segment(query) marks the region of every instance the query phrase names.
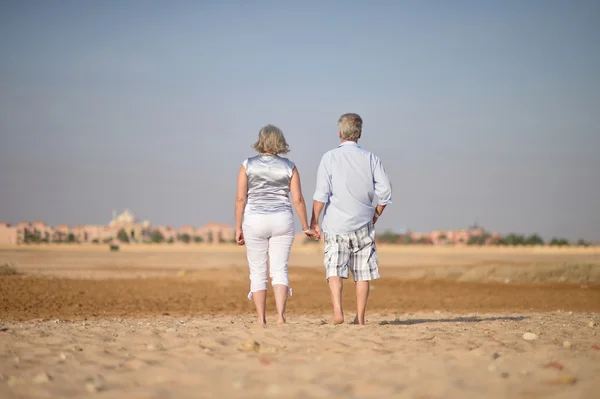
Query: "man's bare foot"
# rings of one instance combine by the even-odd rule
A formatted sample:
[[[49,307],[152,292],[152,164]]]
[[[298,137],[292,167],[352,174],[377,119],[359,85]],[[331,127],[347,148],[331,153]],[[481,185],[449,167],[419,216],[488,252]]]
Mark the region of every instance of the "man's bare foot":
[[[286,324],[286,320],[285,316],[283,317],[278,319],[276,323],[277,325],[281,325]]]
[[[335,325],[339,325],[343,323],[344,323],[344,319],[343,315],[334,315],[333,319],[332,320],[332,324]]]

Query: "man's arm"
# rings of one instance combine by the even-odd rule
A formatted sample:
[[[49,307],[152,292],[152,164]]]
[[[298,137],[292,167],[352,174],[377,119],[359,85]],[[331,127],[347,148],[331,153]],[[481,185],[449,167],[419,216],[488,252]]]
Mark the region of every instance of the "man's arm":
[[[391,183],[384,168],[382,163],[378,157],[374,156],[373,163],[373,176],[375,192],[378,199],[378,204],[375,209],[374,222],[381,216],[386,206],[392,203],[392,188]]]
[[[311,222],[311,228],[315,229],[314,228],[319,226],[319,220],[321,213],[324,208],[325,203],[315,200],[313,202],[313,208]]]

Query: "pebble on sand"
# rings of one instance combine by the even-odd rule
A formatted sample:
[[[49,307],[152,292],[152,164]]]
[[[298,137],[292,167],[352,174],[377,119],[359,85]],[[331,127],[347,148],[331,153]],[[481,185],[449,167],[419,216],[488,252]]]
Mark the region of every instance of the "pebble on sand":
[[[531,341],[535,340],[539,337],[535,334],[530,332],[527,332],[523,334],[522,338],[526,340]]]
[[[85,387],[88,392],[92,393],[96,393],[105,389],[104,378],[100,375],[96,375],[94,376],[90,376],[85,379]]]
[[[595,327],[597,324],[597,322],[596,324],[593,320],[589,322],[588,326],[591,328]]]
[[[37,384],[41,384],[49,382],[52,380],[52,377],[45,372],[43,372],[38,374],[34,377],[33,382]]]
[[[563,344],[563,348],[568,349],[570,349],[572,346],[571,342],[568,341],[564,341]]]
[[[260,350],[260,344],[257,342],[253,340],[247,340],[243,345],[244,349],[249,352],[259,352]]]

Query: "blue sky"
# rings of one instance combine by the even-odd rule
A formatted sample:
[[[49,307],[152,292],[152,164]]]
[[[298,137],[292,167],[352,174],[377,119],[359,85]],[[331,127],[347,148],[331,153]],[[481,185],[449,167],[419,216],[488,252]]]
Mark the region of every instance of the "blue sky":
[[[394,186],[394,201],[380,221],[380,230],[408,228],[414,231],[463,228],[476,221],[490,230],[600,240],[600,45],[600,3],[592,1],[453,1],[293,2],[273,1],[225,2],[169,1],[97,1],[3,1],[0,7],[0,218],[12,222],[42,218],[49,223],[107,223],[113,210],[131,209],[135,214],[156,224],[200,225],[213,220],[232,223],[236,173],[242,160],[253,155],[251,147],[261,126],[271,123],[282,128],[293,151],[288,155],[299,167],[306,201],[311,200],[318,163],[322,154],[338,144],[336,121],[343,112],[357,112],[365,119],[361,145],[381,157]]]

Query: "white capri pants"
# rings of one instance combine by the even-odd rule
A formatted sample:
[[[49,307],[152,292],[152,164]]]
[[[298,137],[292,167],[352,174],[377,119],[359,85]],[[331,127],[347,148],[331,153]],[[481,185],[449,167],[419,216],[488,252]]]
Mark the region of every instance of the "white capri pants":
[[[289,287],[288,268],[289,257],[294,238],[294,224],[292,212],[280,212],[271,214],[253,214],[245,215],[242,226],[244,237],[250,274],[250,292],[247,299],[252,299],[252,292],[267,290],[268,285],[267,278],[267,261],[269,260],[270,277],[272,285],[283,285]],[[293,293],[290,288],[289,293]]]

